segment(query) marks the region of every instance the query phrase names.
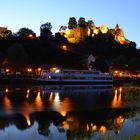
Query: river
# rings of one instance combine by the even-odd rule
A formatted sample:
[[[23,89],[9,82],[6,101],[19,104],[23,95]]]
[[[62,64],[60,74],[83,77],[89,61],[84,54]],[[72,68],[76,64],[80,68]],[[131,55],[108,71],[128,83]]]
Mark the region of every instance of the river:
[[[12,86],[4,85],[0,87],[0,140],[103,140],[111,140],[132,139],[136,136],[140,136],[140,87],[136,85],[115,86],[111,85],[60,85],[38,86]]]

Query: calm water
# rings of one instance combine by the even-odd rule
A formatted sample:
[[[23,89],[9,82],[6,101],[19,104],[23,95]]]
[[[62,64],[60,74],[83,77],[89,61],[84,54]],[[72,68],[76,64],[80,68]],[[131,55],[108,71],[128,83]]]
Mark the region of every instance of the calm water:
[[[100,86],[94,85],[75,85],[71,86],[67,85],[65,86],[35,86],[19,87],[1,86],[0,89],[0,140],[99,140],[111,137],[114,140],[118,140],[123,138],[127,139],[135,135],[140,134],[140,86],[133,86],[129,85],[120,87],[114,87],[110,85],[104,85]]]

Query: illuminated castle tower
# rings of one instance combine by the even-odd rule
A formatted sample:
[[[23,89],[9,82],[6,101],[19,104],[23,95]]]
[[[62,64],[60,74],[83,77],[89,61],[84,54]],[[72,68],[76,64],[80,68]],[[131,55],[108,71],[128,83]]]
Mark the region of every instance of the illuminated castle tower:
[[[114,35],[115,35],[114,39],[120,43],[122,44],[126,44],[131,43],[129,41],[125,39],[123,30],[120,28],[118,24],[117,24],[114,30]]]

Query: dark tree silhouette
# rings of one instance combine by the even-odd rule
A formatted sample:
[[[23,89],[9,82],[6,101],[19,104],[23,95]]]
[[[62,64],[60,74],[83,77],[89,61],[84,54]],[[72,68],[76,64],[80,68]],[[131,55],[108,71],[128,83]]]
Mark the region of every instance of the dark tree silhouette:
[[[35,38],[36,36],[36,34],[30,29],[23,27],[25,28],[20,28],[18,32],[17,33],[18,36],[22,38]]]
[[[78,22],[78,26],[81,27],[87,27],[87,22],[86,22],[84,17],[80,17]]]
[[[72,29],[77,27],[77,22],[75,17],[71,17],[69,18],[68,27],[70,29]]]
[[[24,47],[20,44],[13,44],[13,45],[9,47],[6,54],[7,54],[8,62],[10,66],[16,70],[18,70],[25,66],[27,66],[28,62],[28,57],[26,52],[25,51]]]
[[[44,38],[45,36],[45,38],[48,37],[52,37],[52,31],[51,33],[52,26],[50,22],[48,22],[46,23],[41,25],[40,28],[40,36]]]

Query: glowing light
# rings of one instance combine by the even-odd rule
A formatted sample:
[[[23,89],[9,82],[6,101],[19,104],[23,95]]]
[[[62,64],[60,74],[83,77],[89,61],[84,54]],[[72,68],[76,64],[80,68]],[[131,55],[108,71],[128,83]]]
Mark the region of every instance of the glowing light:
[[[122,92],[122,88],[120,86],[119,90],[120,94]]]
[[[120,107],[122,102],[122,96],[120,91],[118,94],[118,91],[121,89],[115,89],[115,93],[112,103],[112,107]],[[118,96],[119,93],[119,97]]]
[[[36,99],[40,99],[40,96],[41,94],[39,90],[36,98]]]
[[[114,39],[120,43],[123,44],[127,44],[131,42],[125,39],[123,30],[118,26],[120,25],[116,25],[114,35],[115,35]]]
[[[51,92],[48,100],[50,102],[54,101],[53,100],[53,92]]]
[[[41,92],[39,90],[36,97],[34,104],[35,103],[37,109],[40,110],[44,110],[44,107],[41,96]]]
[[[30,90],[28,88],[26,97],[28,100],[29,96]]]
[[[63,128],[64,128],[68,130],[70,129],[70,127],[68,123],[66,122],[68,121],[63,121]]]
[[[105,126],[101,126],[99,130],[100,133],[103,134],[107,131],[106,127]]]
[[[95,35],[96,33],[96,36],[99,32],[99,29],[95,28],[93,31]]]
[[[92,126],[92,131],[96,131],[97,130],[97,126],[95,125]]]
[[[55,94],[54,101],[55,103],[59,103],[60,101],[59,92],[56,92]]]
[[[40,68],[36,69],[40,72],[42,69]]]
[[[121,72],[118,74],[121,76],[124,74]]]
[[[33,71],[31,70],[33,69],[29,68],[28,67],[27,72],[31,73]]]
[[[115,131],[118,133],[120,132],[120,130],[123,126],[124,121],[124,117],[121,115],[114,120],[114,125],[116,129]]]
[[[54,72],[58,69],[56,67],[52,67],[50,70],[52,72]]]
[[[35,37],[31,34],[30,34],[27,36],[31,39],[33,39]]]
[[[27,93],[30,93],[30,89],[29,90],[28,88]]]
[[[6,71],[5,69],[6,73],[10,72],[10,69],[6,69]]]
[[[113,72],[116,74],[118,74],[118,71],[116,70]]]
[[[12,111],[12,102],[7,98],[9,97],[5,96],[3,102],[5,108],[8,113],[11,113]]]
[[[65,117],[67,112],[65,111],[61,111],[60,114],[64,117]]]
[[[86,131],[89,131],[89,125],[87,123],[86,127]]]
[[[90,36],[91,32],[91,31],[88,27],[88,36]]]
[[[101,25],[100,27],[100,31],[104,34],[108,32],[108,28],[104,25]]]
[[[64,44],[61,48],[62,50],[67,51],[68,51],[68,47],[65,45]]]
[[[9,91],[8,87],[7,89],[6,87],[5,92],[8,93]]]
[[[31,123],[30,118],[28,114],[24,114],[25,119],[26,117],[26,121],[29,127],[30,125],[31,127]]]
[[[51,72],[58,73],[60,72],[60,69],[59,69],[55,67],[54,67],[50,69]],[[50,76],[49,79],[51,78]]]

